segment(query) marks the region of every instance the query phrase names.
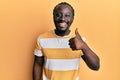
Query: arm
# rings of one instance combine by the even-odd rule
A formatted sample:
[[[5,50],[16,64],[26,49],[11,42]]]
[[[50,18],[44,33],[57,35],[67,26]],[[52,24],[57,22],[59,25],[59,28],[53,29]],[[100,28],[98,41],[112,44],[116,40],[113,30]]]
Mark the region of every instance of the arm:
[[[69,42],[69,44],[73,51],[74,50],[82,50],[82,51],[84,55],[83,54],[82,58],[90,69],[94,70],[98,70],[100,66],[100,62],[99,58],[89,47],[82,39],[80,35],[77,30],[76,28],[75,32],[76,36],[75,37],[70,39]]]
[[[44,58],[43,56],[41,57],[35,56],[33,68],[33,80],[42,80],[42,71]]]
[[[84,41],[83,44],[84,42],[82,49],[82,51],[84,55],[82,57],[83,61],[84,60],[88,67],[94,70],[99,70],[100,64],[99,58],[88,46]]]

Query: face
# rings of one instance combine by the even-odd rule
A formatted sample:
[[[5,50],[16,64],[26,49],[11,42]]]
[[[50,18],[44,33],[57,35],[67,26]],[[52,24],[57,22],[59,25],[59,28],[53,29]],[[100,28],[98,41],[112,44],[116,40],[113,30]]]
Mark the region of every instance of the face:
[[[60,6],[55,10],[54,15],[54,22],[56,27],[56,31],[60,33],[67,33],[65,32],[69,31],[69,28],[73,21],[74,17],[73,18],[73,13],[70,7],[66,6]]]

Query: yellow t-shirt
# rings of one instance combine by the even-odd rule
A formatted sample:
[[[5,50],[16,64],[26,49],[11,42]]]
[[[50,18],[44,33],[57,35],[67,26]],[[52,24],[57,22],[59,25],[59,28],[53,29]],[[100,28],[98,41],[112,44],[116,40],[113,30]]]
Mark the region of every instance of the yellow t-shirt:
[[[36,47],[34,53],[37,56],[44,56],[43,76],[43,80],[79,80],[79,74],[78,76],[79,70],[79,68],[80,58],[82,54],[82,51],[80,50],[74,50],[74,51],[70,48],[69,43],[69,39],[74,37],[75,36],[74,32],[71,31],[71,33],[69,35],[61,37],[62,36],[57,36],[54,31],[54,30],[47,32],[42,34],[38,37]]]

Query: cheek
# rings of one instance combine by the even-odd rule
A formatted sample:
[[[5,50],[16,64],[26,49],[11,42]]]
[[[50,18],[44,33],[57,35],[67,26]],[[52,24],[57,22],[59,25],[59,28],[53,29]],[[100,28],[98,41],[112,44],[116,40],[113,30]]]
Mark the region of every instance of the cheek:
[[[57,21],[59,19],[57,17],[53,17],[54,21]]]
[[[67,19],[69,22],[72,22],[74,18],[71,17]]]
[[[67,23],[68,22],[70,24],[74,21],[72,19],[68,19]]]
[[[53,18],[55,22],[56,20],[58,19],[54,17],[55,18]]]

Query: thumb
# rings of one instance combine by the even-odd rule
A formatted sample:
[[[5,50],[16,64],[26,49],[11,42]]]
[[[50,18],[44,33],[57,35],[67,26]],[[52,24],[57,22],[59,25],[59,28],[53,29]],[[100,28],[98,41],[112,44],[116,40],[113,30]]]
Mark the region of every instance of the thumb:
[[[77,29],[76,27],[75,34],[77,38],[81,39],[81,36],[78,31],[78,27]]]
[[[75,33],[76,36],[79,36],[78,28],[76,28]]]

